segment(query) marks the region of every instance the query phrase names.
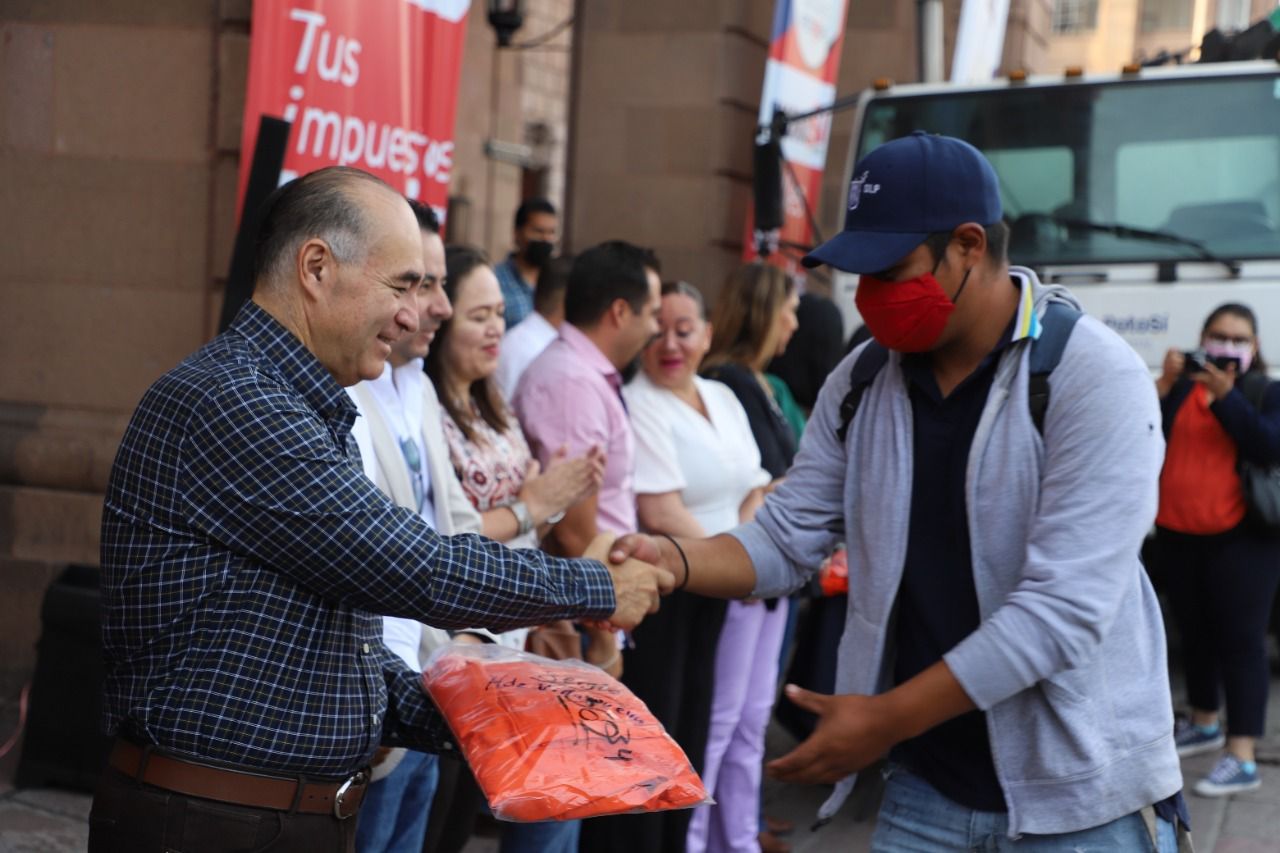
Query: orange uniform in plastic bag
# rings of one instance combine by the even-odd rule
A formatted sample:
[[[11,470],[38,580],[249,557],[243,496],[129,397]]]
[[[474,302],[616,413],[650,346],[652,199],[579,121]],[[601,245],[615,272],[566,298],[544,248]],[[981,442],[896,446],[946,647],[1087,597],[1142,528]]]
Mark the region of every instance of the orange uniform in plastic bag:
[[[842,545],[821,565],[819,573],[819,584],[824,596],[829,597],[848,593],[848,574],[847,551]]]
[[[446,719],[496,818],[513,821],[570,820],[604,815],[688,808],[712,801],[684,753],[644,705],[626,687],[597,668],[576,660],[556,661],[494,645],[448,645],[434,652],[423,675],[424,686]]]

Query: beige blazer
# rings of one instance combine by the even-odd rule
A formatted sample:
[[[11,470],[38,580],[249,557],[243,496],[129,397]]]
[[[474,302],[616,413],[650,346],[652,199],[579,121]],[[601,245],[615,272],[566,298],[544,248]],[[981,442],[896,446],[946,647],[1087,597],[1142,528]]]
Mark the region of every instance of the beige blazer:
[[[422,435],[435,512],[436,530],[443,535],[481,532],[481,517],[464,492],[452,464],[442,425],[442,412],[432,381],[426,379],[423,383]],[[373,394],[365,383],[360,383],[350,389],[367,421],[374,452],[374,483],[398,505],[410,508],[415,506],[412,481],[395,433],[384,416]],[[423,660],[434,650],[449,641],[450,635],[444,630],[423,624],[420,654]],[[404,756],[404,749],[392,750],[373,766],[374,781],[387,777]]]
[[[481,517],[464,492],[452,464],[442,425],[442,410],[432,382],[428,380],[423,383],[422,435],[436,518],[436,529],[443,535],[481,532]],[[372,393],[363,382],[353,387],[352,394],[358,399],[362,413],[367,419],[374,450],[376,466],[375,484],[400,506],[410,507],[414,505],[412,482],[395,434],[383,415]]]

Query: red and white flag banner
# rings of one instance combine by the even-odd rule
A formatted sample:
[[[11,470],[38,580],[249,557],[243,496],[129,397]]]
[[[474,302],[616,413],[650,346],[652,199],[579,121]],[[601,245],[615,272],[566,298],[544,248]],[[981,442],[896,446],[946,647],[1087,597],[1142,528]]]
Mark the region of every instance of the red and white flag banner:
[[[328,165],[350,165],[377,175],[406,195],[434,206],[443,218],[453,163],[455,114],[469,0],[254,0],[250,50],[249,77],[241,151],[239,198],[242,205],[261,115],[280,117],[292,123],[281,182]]]
[[[776,109],[792,115],[830,106],[835,98],[835,90],[846,25],[848,0],[777,0],[758,122],[762,128],[770,127]],[[782,246],[808,246],[814,237],[804,202],[816,210],[826,159],[831,127],[829,112],[792,124],[781,141],[782,154],[783,222],[778,238]],[[753,260],[757,255],[753,211],[747,222],[744,259]],[[768,260],[798,272],[799,253],[785,251],[773,253]]]

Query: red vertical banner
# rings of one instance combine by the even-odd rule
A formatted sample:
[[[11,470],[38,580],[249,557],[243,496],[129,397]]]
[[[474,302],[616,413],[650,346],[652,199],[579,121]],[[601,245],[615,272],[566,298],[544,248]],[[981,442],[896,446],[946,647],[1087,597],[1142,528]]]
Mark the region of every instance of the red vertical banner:
[[[777,0],[760,108],[759,127],[770,128],[776,109],[792,115],[830,106],[835,99],[835,82],[839,69],[849,0]],[[796,273],[799,269],[799,252],[791,247],[809,246],[814,237],[806,207],[816,210],[824,170],[831,126],[831,114],[825,113],[791,124],[781,141],[783,226],[773,238],[781,248],[766,259]],[[744,259],[749,261],[758,257],[753,210],[747,220]]]
[[[349,165],[378,175],[396,189],[435,207],[443,219],[453,163],[455,114],[469,0],[254,0],[250,50],[249,78],[242,140],[239,195],[242,203],[261,115],[280,117],[292,124],[281,181],[330,165]]]

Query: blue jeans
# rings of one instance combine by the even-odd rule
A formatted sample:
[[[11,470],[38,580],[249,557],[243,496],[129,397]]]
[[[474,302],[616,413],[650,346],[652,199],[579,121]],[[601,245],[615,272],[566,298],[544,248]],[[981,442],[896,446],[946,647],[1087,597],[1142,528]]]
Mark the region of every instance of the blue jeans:
[[[356,853],[421,853],[431,804],[436,790],[439,774],[438,757],[408,749],[400,762],[388,776],[370,784],[357,818]]]
[[[580,820],[572,821],[551,821],[531,823],[503,823],[500,848],[500,853],[577,853],[581,824]]]
[[[1133,813],[1103,825],[1075,832],[1051,835],[1025,834],[1015,840],[1008,838],[1007,814],[976,811],[961,806],[945,797],[923,779],[900,766],[891,764],[888,771],[885,792],[871,846],[872,853],[951,853],[959,851],[1054,853],[1111,853],[1118,851],[1137,853],[1177,853],[1177,840],[1174,826],[1156,817],[1158,843],[1154,843],[1141,814]]]

